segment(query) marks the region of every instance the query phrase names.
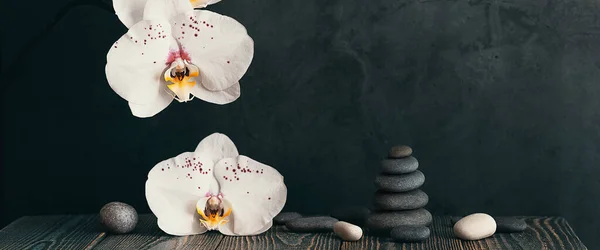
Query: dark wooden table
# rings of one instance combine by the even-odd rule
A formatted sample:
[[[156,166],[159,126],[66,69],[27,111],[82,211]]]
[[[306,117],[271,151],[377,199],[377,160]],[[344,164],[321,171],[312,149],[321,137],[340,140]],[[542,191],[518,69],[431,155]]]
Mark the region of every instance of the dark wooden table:
[[[301,234],[289,232],[283,226],[277,226],[262,235],[246,237],[234,237],[224,236],[216,232],[210,232],[206,234],[186,237],[175,237],[164,234],[157,226],[154,215],[141,215],[138,226],[133,233],[125,235],[111,235],[103,231],[96,215],[78,215],[74,216],[29,216],[20,218],[0,231],[0,249],[130,249],[285,249],[442,249],[521,249],[526,250],[549,249],[587,249],[576,235],[565,219],[558,217],[524,217],[529,225],[524,233],[501,234],[479,241],[461,241],[453,236],[450,217],[435,217],[432,227],[432,235],[427,241],[420,243],[402,244],[391,242],[387,239],[366,235],[358,242],[343,242],[332,233],[310,234]]]

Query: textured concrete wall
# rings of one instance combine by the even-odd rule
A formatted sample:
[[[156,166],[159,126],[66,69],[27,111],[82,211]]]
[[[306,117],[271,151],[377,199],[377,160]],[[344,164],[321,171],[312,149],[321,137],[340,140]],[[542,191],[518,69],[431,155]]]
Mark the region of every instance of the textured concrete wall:
[[[430,196],[429,210],[436,214],[459,214],[484,211],[496,215],[564,215],[589,248],[600,247],[600,228],[596,214],[600,209],[599,129],[600,117],[600,4],[595,0],[441,1],[374,0],[302,1],[270,0],[235,1],[225,0],[209,9],[233,17],[245,25],[255,41],[255,58],[242,82],[242,97],[230,105],[218,106],[198,101],[185,104],[175,103],[152,119],[133,118],[125,103],[109,87],[103,74],[107,50],[126,30],[112,12],[110,1],[51,1],[4,1],[2,9],[2,153],[3,223],[25,214],[97,212],[106,201],[121,200],[147,212],[144,194],[145,175],[156,162],[193,148],[202,138],[216,131],[229,135],[243,153],[277,168],[286,178],[289,190],[287,209],[311,213],[325,213],[342,204],[368,204],[374,190],[373,181],[379,162],[390,146],[400,143],[412,145],[427,179],[423,188]]]

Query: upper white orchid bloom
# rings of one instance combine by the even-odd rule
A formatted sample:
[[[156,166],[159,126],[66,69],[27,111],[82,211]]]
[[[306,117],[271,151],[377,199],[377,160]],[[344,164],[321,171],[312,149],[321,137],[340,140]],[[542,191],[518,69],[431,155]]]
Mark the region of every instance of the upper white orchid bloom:
[[[194,96],[205,101],[217,104],[225,104],[235,101],[240,95],[239,81],[248,69],[254,55],[254,44],[243,25],[229,17],[205,10],[194,10],[188,0],[146,0],[142,20],[132,25],[127,33],[114,43],[107,55],[106,75],[111,88],[120,96],[128,101],[132,113],[138,117],[150,117],[165,109],[174,98],[180,102],[190,101]]]
[[[113,0],[113,7],[117,16],[122,23],[128,28],[139,22],[143,20],[144,9],[148,0]],[[189,2],[193,8],[203,8],[221,1],[222,0],[189,0]]]
[[[282,209],[286,201],[287,191],[283,178],[278,171],[271,167],[239,154],[234,144],[226,135],[215,133],[202,140],[194,152],[187,152],[170,159],[158,163],[149,173],[146,185],[146,199],[151,210],[158,219],[158,227],[168,234],[180,236],[200,234],[210,230],[217,230],[226,235],[256,235],[264,232],[272,226],[272,220]]]

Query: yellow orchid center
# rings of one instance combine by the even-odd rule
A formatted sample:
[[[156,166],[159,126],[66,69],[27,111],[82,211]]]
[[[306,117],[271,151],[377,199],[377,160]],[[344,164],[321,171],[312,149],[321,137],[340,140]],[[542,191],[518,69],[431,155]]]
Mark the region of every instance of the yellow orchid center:
[[[181,102],[185,102],[189,101],[193,99],[191,92],[192,88],[196,85],[196,81],[192,78],[199,76],[199,72],[198,68],[194,65],[179,58],[177,60],[173,61],[170,68],[165,71],[164,78],[167,83],[167,87],[173,92],[175,99]]]
[[[228,220],[224,219],[231,214],[232,210],[230,206],[225,207],[225,203],[220,196],[211,196],[204,205],[204,208],[201,207],[199,202],[196,208],[201,217],[200,222],[209,230],[218,230],[218,228],[221,224],[225,224]]]

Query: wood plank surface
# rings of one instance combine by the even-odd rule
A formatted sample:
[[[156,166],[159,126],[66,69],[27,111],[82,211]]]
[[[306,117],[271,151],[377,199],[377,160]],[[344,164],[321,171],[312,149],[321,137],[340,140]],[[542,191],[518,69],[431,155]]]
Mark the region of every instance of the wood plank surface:
[[[119,235],[109,235],[93,249],[151,249],[155,250],[170,249],[216,249],[224,236],[216,232],[211,232],[199,235],[179,237],[171,236],[166,234],[158,228],[155,215],[150,214],[140,215],[138,224],[133,232],[129,234]]]
[[[526,250],[537,249],[544,250],[567,249],[587,249],[577,236],[574,233],[572,229],[565,219],[560,217],[523,217],[528,225],[527,229],[521,233],[503,234],[498,233],[488,238],[476,241],[464,241],[454,237],[452,224],[449,217],[435,217],[431,228],[431,236],[428,240],[418,243],[395,243],[386,238],[365,235],[361,241],[355,242],[344,242],[341,247],[342,250],[375,249],[406,249],[410,250],[441,249],[462,249],[466,250],[475,249],[503,249]]]
[[[79,215],[75,216],[31,216],[23,217],[12,223],[0,231],[0,249],[74,249],[78,250],[83,249],[90,249],[102,240],[106,235],[99,226],[98,220],[97,216],[85,215]]]
[[[280,250],[321,249],[340,249],[341,242],[337,236],[333,233],[321,233],[317,234],[301,233],[294,233],[289,231],[283,226],[273,226],[270,230],[260,235],[243,237],[224,237],[217,249],[222,250],[229,250],[233,249],[238,250],[245,250],[264,249],[269,250],[274,249]]]
[[[150,214],[140,215],[140,221],[133,233],[122,235],[112,235],[103,231],[96,215],[60,216],[30,216],[21,218],[0,231],[0,249],[150,249],[287,249],[341,249],[345,250],[374,249],[458,249],[466,250],[475,249],[509,249],[520,250],[539,249],[543,250],[566,249],[587,249],[564,218],[558,217],[523,217],[529,226],[523,233],[500,234],[478,241],[463,241],[454,237],[450,217],[435,217],[431,227],[432,233],[428,240],[418,243],[395,243],[386,238],[366,235],[358,242],[344,242],[332,233],[311,234],[290,232],[283,226],[275,226],[270,230],[258,236],[236,237],[224,236],[217,232],[211,232],[200,235],[181,237],[168,236],[157,227],[156,218]]]

